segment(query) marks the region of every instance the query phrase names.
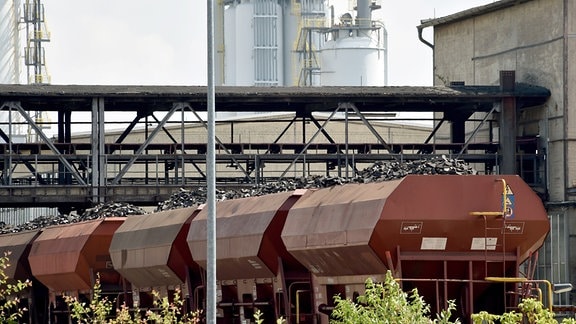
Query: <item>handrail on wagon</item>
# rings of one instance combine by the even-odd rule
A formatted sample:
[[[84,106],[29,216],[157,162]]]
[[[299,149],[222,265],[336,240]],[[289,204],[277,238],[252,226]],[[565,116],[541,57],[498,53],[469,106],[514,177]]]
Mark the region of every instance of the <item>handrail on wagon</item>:
[[[524,283],[528,282],[537,283],[542,283],[546,284],[547,288],[548,296],[548,308],[552,313],[553,305],[553,290],[551,282],[547,280],[530,280],[526,278],[520,277],[486,277],[485,280],[490,282],[513,283]]]
[[[502,179],[496,179],[496,181],[501,181],[503,190],[502,191],[502,211],[489,211],[473,212],[469,212],[469,215],[474,216],[502,216],[506,215],[507,207],[508,209],[506,197],[507,193],[507,184],[505,179],[501,178]]]

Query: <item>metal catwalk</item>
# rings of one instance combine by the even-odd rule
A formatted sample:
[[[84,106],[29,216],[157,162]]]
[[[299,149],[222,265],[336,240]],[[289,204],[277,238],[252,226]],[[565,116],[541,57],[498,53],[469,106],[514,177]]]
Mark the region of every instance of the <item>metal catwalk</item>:
[[[513,82],[511,88],[500,86],[404,87],[313,87],[309,88],[241,87],[221,87],[216,89],[216,111],[222,118],[217,121],[217,183],[222,186],[249,186],[275,179],[320,174],[336,176],[349,176],[368,163],[381,160],[398,161],[422,159],[431,156],[445,155],[479,165],[485,173],[519,173],[536,187],[543,186],[544,156],[538,148],[537,139],[517,139],[513,113],[521,109],[543,105],[550,95],[548,89]],[[83,208],[99,202],[122,201],[143,205],[155,205],[180,187],[203,186],[205,181],[206,133],[205,129],[206,87],[149,86],[0,85],[0,114],[4,114],[0,128],[0,207],[62,206]],[[382,120],[395,112],[434,112],[437,117],[429,128],[418,128],[419,142],[398,142],[382,133]],[[491,134],[497,125],[497,140],[476,141],[473,137],[487,128]],[[57,117],[54,121],[40,120],[38,112],[47,112]],[[444,128],[448,129],[448,139],[444,141],[433,140]],[[22,140],[13,129],[26,127],[26,140]]]

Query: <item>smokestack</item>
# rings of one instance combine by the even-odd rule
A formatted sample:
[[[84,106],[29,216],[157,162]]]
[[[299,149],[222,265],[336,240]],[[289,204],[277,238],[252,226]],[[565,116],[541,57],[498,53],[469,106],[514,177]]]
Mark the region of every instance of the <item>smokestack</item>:
[[[356,6],[357,14],[357,25],[360,27],[370,27],[371,23],[371,10],[370,6],[371,0],[357,0],[357,8]]]

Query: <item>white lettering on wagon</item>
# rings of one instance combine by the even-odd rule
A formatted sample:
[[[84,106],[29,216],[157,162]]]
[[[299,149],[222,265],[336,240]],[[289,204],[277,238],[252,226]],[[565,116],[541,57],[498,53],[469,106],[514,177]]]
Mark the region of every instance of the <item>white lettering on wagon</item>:
[[[524,224],[526,223],[522,222],[506,222],[503,228],[502,232],[506,234],[523,234]]]
[[[423,223],[424,222],[402,222],[400,232],[400,234],[421,234]]]

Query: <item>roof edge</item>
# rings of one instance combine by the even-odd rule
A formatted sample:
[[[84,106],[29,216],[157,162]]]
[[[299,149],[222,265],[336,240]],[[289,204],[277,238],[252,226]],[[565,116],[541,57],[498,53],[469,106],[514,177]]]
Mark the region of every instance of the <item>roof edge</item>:
[[[475,17],[488,13],[506,8],[517,5],[525,3],[534,0],[503,0],[495,2],[485,5],[471,8],[457,13],[442,17],[438,18],[434,18],[426,19],[421,20],[421,24],[417,28],[419,29],[451,23]]]

